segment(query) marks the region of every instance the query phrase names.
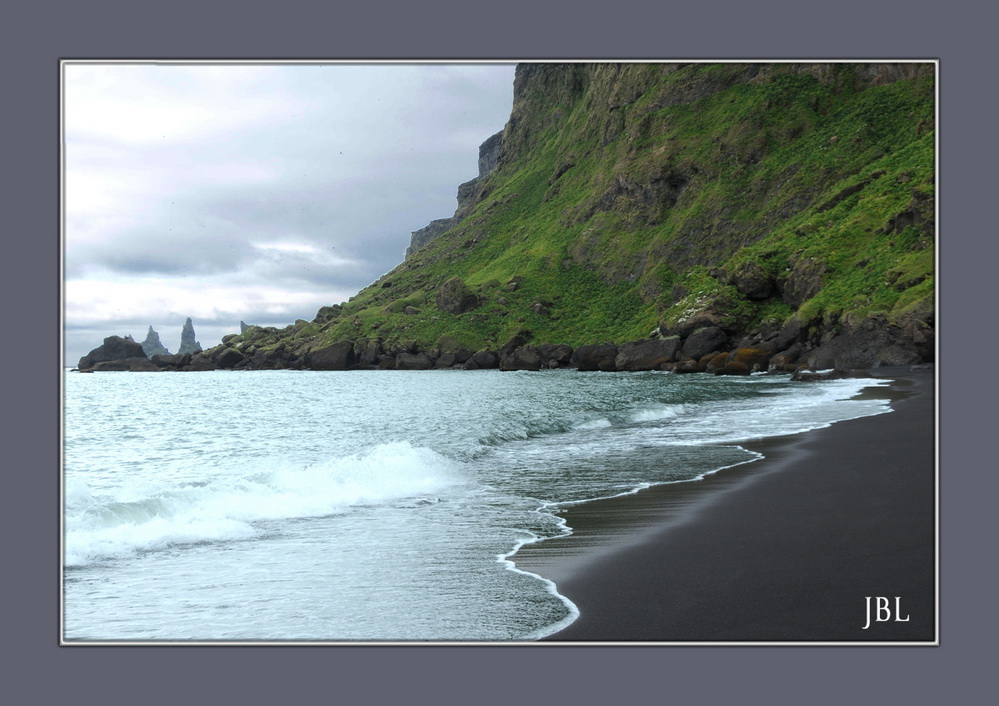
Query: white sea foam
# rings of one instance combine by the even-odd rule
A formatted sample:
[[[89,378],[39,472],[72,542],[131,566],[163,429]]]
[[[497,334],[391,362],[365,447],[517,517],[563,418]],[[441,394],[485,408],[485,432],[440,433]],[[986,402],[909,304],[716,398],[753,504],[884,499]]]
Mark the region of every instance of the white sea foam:
[[[128,488],[128,499],[95,492],[81,481],[66,482],[65,566],[80,566],[99,559],[120,558],[177,544],[241,539],[258,535],[257,521],[293,518],[320,517],[343,511],[352,506],[374,504],[437,493],[461,479],[457,464],[429,449],[401,442],[381,445],[368,452],[334,459],[302,468],[280,467],[270,471],[248,473],[164,492],[151,488],[148,497],[134,498],[135,487]]]
[[[660,405],[654,407],[638,410],[634,412],[630,415],[630,420],[634,422],[649,422],[675,418],[683,413],[684,409],[684,405]]]
[[[612,422],[605,418],[599,418],[590,420],[573,425],[573,430],[592,430],[612,427]]]

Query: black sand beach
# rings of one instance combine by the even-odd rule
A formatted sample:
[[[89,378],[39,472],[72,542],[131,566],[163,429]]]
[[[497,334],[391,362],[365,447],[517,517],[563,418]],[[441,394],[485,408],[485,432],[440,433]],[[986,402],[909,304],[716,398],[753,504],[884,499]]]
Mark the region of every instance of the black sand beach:
[[[722,471],[698,482],[656,487],[633,495],[575,506],[563,513],[574,535],[524,547],[514,558],[518,567],[556,581],[559,591],[577,605],[581,616],[568,628],[546,639],[559,642],[932,642],[936,640],[936,497],[933,369],[890,368],[873,371],[876,376],[894,380],[890,387],[870,388],[869,393],[892,398],[892,413],[836,423],[828,428],[799,435],[744,444],[766,459]]]

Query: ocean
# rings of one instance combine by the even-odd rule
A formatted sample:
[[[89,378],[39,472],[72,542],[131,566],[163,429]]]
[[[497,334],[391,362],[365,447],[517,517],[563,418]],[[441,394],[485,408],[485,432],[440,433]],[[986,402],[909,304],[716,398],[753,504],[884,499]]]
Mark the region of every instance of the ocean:
[[[854,399],[863,388],[885,382],[867,379],[795,384],[787,374],[722,377],[703,374],[467,371],[223,371],[188,373],[64,373],[62,638],[65,643],[130,642],[525,642],[555,633],[579,616],[576,607],[551,581],[516,568],[516,550],[525,544],[571,533],[558,511],[574,503],[638,491],[655,484],[688,482],[759,457],[739,445],[751,439],[792,434],[890,410],[885,399]]]

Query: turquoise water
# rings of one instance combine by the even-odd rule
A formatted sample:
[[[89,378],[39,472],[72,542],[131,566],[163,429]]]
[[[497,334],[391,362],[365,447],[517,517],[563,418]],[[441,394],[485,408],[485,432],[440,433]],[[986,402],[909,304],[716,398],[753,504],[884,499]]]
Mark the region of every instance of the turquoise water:
[[[66,374],[64,389],[64,527],[63,636],[66,641],[529,641],[553,632],[576,618],[576,608],[548,581],[520,571],[507,558],[518,545],[569,532],[557,514],[565,504],[634,491],[652,484],[687,481],[757,457],[738,445],[742,440],[807,431],[836,421],[888,411],[883,400],[850,400],[869,380],[793,384],[787,376],[756,375],[743,378],[645,373],[426,371],[128,373]]]

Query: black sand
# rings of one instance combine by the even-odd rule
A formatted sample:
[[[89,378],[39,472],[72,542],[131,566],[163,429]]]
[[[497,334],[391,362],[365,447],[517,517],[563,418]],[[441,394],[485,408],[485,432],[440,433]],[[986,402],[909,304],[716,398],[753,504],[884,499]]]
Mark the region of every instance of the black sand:
[[[890,396],[894,412],[835,424],[806,434],[745,444],[767,458],[721,472],[702,481],[658,487],[629,496],[572,507],[564,513],[574,535],[527,546],[514,557],[518,566],[556,581],[559,591],[577,605],[581,617],[549,641],[766,642],[936,641],[936,510],[934,380],[932,368],[875,370],[875,375],[895,380],[889,388],[877,388],[873,394]],[[891,616],[883,611],[877,612],[877,597],[886,597]],[[871,597],[872,615],[867,630],[867,597]]]

